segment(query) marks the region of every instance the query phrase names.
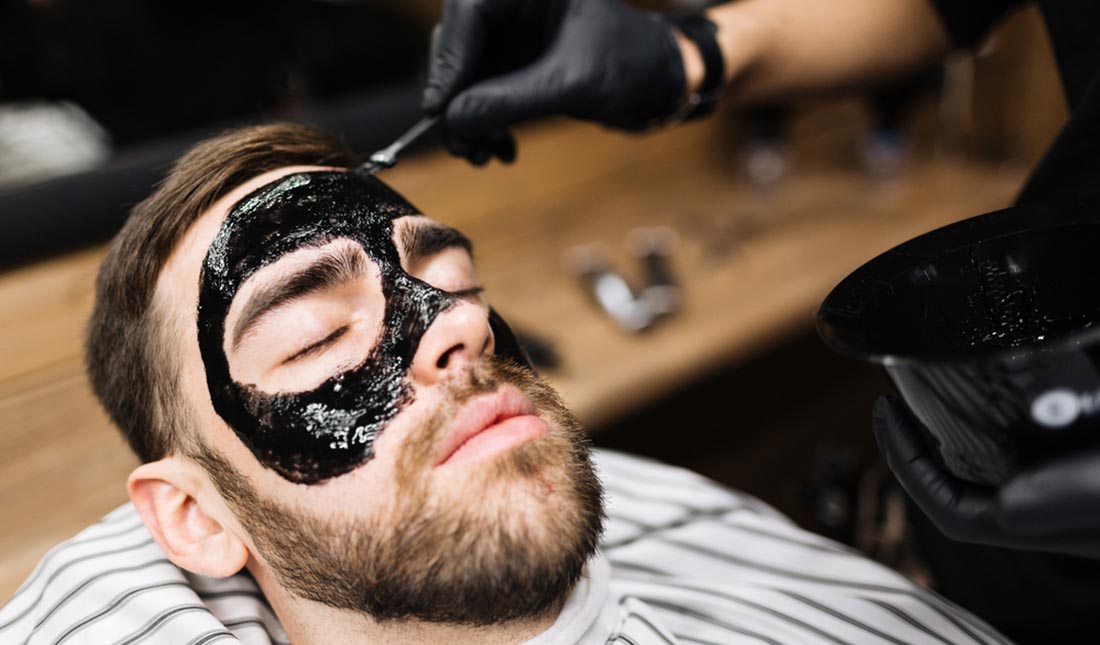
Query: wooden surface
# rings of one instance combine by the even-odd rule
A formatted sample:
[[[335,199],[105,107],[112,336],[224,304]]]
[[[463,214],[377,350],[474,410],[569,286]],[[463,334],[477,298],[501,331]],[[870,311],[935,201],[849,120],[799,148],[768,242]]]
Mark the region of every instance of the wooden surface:
[[[915,162],[904,180],[888,187],[872,184],[860,173],[837,164],[802,164],[791,179],[767,195],[751,189],[736,179],[726,130],[715,121],[643,138],[632,138],[573,123],[551,123],[520,133],[521,164],[477,170],[439,154],[406,160],[384,178],[434,218],[456,225],[474,240],[483,279],[496,306],[516,327],[552,341],[565,364],[552,378],[584,420],[594,427],[751,353],[793,331],[812,325],[812,314],[828,290],[851,269],[898,242],[939,225],[1008,204],[1022,179],[1019,172],[1001,172],[989,165],[947,160]],[[91,283],[102,251],[96,248],[0,275],[0,511],[5,523],[0,532],[0,600],[6,600],[45,551],[125,500],[124,480],[134,461],[89,394],[81,363],[81,330],[91,305]],[[602,242],[625,270],[634,270],[624,251],[623,237],[634,225],[671,225],[683,238],[673,266],[685,289],[684,312],[645,334],[625,335],[593,307],[563,265],[564,250],[579,243]]]

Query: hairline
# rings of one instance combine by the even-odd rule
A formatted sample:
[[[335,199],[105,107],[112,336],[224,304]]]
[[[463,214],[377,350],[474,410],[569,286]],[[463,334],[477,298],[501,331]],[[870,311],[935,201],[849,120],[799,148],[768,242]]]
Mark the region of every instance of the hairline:
[[[183,377],[186,360],[185,345],[188,329],[197,334],[197,316],[194,326],[188,324],[187,311],[197,312],[197,302],[190,309],[185,305],[179,306],[169,297],[165,285],[169,271],[182,261],[181,250],[204,220],[220,212],[222,221],[227,218],[237,204],[260,188],[297,172],[323,171],[327,170],[350,171],[350,167],[307,164],[289,164],[284,166],[258,173],[232,186],[224,186],[221,195],[214,199],[182,230],[175,243],[157,272],[147,313],[148,319],[143,327],[148,336],[149,359],[159,362],[162,378],[161,387],[167,390],[157,399],[169,402],[156,411],[163,425],[167,426],[168,440],[164,457],[182,456],[205,467],[205,462],[199,459],[203,448],[218,453],[203,436],[202,425],[198,420],[199,411],[183,387]],[[269,181],[254,187],[249,184],[266,175],[274,175]],[[213,239],[203,249],[204,258]],[[196,282],[201,279],[201,261],[199,274],[195,276]],[[286,170],[292,168],[313,170]],[[205,380],[205,365],[202,371]]]
[[[289,164],[251,176],[233,187],[226,186],[220,197],[216,198],[184,228],[157,273],[147,314],[148,319],[142,329],[148,334],[149,359],[159,363],[162,377],[161,387],[169,390],[158,399],[171,402],[156,411],[162,423],[167,426],[169,439],[165,456],[183,456],[205,467],[207,460],[201,459],[203,447],[217,454],[221,453],[203,437],[202,424],[198,422],[199,410],[183,388],[183,376],[186,359],[185,345],[188,329],[197,335],[197,315],[193,325],[189,324],[188,311],[197,312],[197,303],[189,308],[170,298],[166,285],[168,273],[182,261],[181,250],[205,219],[219,214],[223,222],[240,202],[261,188],[297,172],[315,172],[330,171],[351,172],[352,168],[329,165]],[[460,241],[446,247],[462,249],[473,258],[471,242],[460,230],[417,212],[397,218],[414,217],[423,223],[404,227],[402,233],[396,236],[404,246],[406,236],[421,228],[441,229],[453,233]],[[257,186],[250,186],[256,179],[267,175],[274,175],[270,180]],[[210,240],[202,251],[204,258],[214,240]],[[200,262],[196,281],[201,280],[202,262]],[[416,258],[423,261],[430,254]],[[205,379],[205,365],[201,371]]]

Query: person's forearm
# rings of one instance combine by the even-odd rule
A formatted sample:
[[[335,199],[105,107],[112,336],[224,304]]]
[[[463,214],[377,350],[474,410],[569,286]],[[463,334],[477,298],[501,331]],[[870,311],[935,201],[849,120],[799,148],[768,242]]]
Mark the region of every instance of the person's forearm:
[[[736,0],[708,11],[707,16],[719,26],[718,39],[725,60],[726,101],[750,103],[796,94],[837,90],[866,84],[901,74],[933,61],[949,49],[948,37],[928,0]],[[702,83],[703,69],[700,54],[688,40],[680,39],[689,91]]]

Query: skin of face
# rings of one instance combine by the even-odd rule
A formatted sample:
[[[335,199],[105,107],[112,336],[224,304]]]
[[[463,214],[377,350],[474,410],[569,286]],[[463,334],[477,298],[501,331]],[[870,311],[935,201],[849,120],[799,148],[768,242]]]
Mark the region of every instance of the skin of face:
[[[602,515],[599,490],[575,421],[558,399],[551,403],[530,386],[501,381],[493,393],[536,404],[516,433],[468,458],[440,461],[454,448],[451,427],[438,423],[441,411],[469,410],[482,394],[455,404],[455,392],[487,363],[494,349],[493,333],[470,253],[454,246],[411,263],[403,245],[407,227],[440,226],[422,215],[402,217],[394,221],[394,240],[404,271],[441,290],[462,295],[424,331],[406,376],[413,395],[375,440],[374,457],[351,471],[313,484],[295,483],[264,466],[213,409],[198,346],[196,312],[201,264],[229,211],[245,195],[288,174],[332,169],[297,165],[255,177],[214,204],[187,232],[158,278],[153,305],[161,315],[181,368],[179,387],[203,443],[214,450],[252,490],[273,504],[264,516],[278,516],[298,527],[319,520],[330,537],[357,531],[384,538],[351,564],[352,570],[390,544],[406,544],[415,533],[404,521],[424,522],[444,531],[422,546],[455,567],[443,582],[463,579],[464,560],[477,550],[481,562],[498,562],[482,570],[488,581],[516,561],[539,562],[540,567],[514,570],[515,580],[546,579],[548,571],[571,569],[553,563],[571,561],[578,568],[594,550]],[[268,393],[308,391],[335,374],[361,362],[374,345],[383,316],[384,300],[377,267],[366,257],[363,276],[276,308],[234,343],[229,337],[251,296],[325,253],[363,254],[351,240],[335,239],[320,246],[289,252],[251,275],[234,298],[227,317],[224,347],[233,379]],[[266,560],[257,540],[272,549],[271,529],[254,534],[197,461],[174,457],[138,467],[128,481],[131,498],[158,542],[178,567],[211,576],[228,576],[244,567],[250,570],[292,636],[315,632],[318,625],[344,625],[323,603],[308,605],[313,621],[291,619],[304,614],[301,590],[287,592],[287,574],[295,576],[294,546],[289,564]],[[553,614],[540,610],[513,621],[518,633],[534,634],[552,622]],[[527,608],[552,608],[572,586],[567,579],[546,597],[528,600]],[[474,586],[474,593],[488,592],[491,605],[506,606],[514,594],[492,595],[492,587]],[[527,550],[508,554],[485,536],[501,536]],[[399,554],[389,554],[391,564],[410,564]],[[355,612],[355,633],[361,633],[364,617]],[[413,566],[398,577],[405,579],[422,571]],[[461,548],[451,535],[473,541]],[[469,619],[479,625],[486,619],[484,612]],[[397,526],[390,543],[386,529]],[[438,437],[425,433],[434,426]]]
[[[243,199],[229,214],[204,263],[199,309],[199,344],[215,409],[229,423],[262,463],[294,482],[315,483],[347,472],[372,457],[374,440],[411,397],[407,374],[422,337],[440,313],[478,295],[467,254],[446,254],[452,246],[466,251],[471,245],[457,230],[412,216],[420,213],[377,179],[352,172],[329,171],[292,174]],[[443,267],[437,278],[451,287],[438,288],[408,273],[402,266],[402,252],[405,266],[418,265],[416,272]],[[243,382],[230,373],[245,368],[263,367]],[[303,390],[303,377],[319,371],[325,379]],[[448,349],[436,361],[444,367],[452,355]],[[287,381],[287,387],[271,387],[278,380]],[[454,348],[466,349],[460,339]]]
[[[283,501],[288,506],[328,517],[349,513],[347,500],[370,490],[379,504],[387,504],[385,493],[393,489],[398,448],[414,429],[427,421],[432,411],[444,403],[442,390],[435,386],[493,351],[493,339],[488,320],[488,305],[481,295],[470,295],[439,316],[424,334],[408,373],[415,399],[389,423],[375,444],[375,458],[351,472],[316,485],[292,484],[261,465],[212,408],[196,342],[181,342],[177,348],[182,366],[180,386],[208,445],[216,447],[257,489]],[[269,315],[235,348],[225,346],[234,378],[271,392],[308,390],[331,374],[362,359],[372,344],[381,318],[380,290],[376,266],[369,265],[369,279],[285,307]],[[290,173],[327,169],[311,167],[288,167],[253,178],[222,198],[192,226],[169,260],[158,281],[154,306],[163,311],[175,338],[190,339],[196,336],[195,305],[198,297],[200,265],[232,204],[257,188]],[[451,248],[404,269],[440,289],[459,291],[479,286],[472,260],[463,248]],[[248,295],[270,280],[277,280],[317,254],[354,243],[336,239],[325,247],[296,251],[263,268],[245,282],[232,305],[226,327],[231,329]],[[325,336],[327,331],[337,325],[348,325],[350,330],[318,354],[286,364],[282,360]],[[434,486],[460,488],[469,475],[466,469],[445,464],[432,472]],[[404,226],[432,224],[426,217],[403,217],[395,222],[395,242],[405,262],[400,236]],[[218,519],[235,526],[231,513],[223,509]],[[446,367],[439,367],[440,357],[447,355]]]

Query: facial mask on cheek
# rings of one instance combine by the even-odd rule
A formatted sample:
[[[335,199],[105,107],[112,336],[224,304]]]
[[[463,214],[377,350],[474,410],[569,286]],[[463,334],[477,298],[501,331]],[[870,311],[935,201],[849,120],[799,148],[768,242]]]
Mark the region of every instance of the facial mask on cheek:
[[[438,315],[455,304],[456,297],[416,279],[403,270],[393,239],[393,220],[419,212],[379,180],[351,173],[326,171],[292,174],[260,188],[234,205],[209,249],[201,272],[198,314],[198,341],[213,407],[262,463],[292,482],[312,484],[343,474],[372,458],[375,439],[388,423],[412,397],[406,374],[424,332]],[[332,377],[311,391],[271,394],[232,380],[224,347],[226,317],[237,291],[255,271],[302,247],[321,245],[338,237],[357,241],[380,269],[383,295],[386,299],[384,320],[378,341],[362,364]]]

